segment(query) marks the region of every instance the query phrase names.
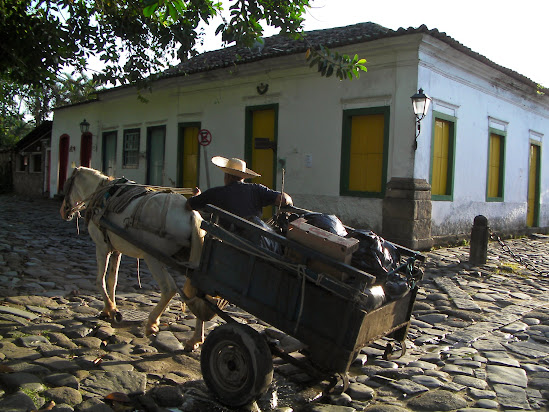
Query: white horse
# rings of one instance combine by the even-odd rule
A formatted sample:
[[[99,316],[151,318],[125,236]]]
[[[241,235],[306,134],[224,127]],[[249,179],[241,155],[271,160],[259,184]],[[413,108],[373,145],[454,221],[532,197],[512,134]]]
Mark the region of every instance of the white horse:
[[[202,220],[199,213],[185,209],[186,200],[184,196],[174,193],[149,191],[140,185],[127,184],[106,176],[96,170],[84,167],[77,167],[65,184],[65,196],[60,211],[61,217],[65,220],[71,220],[74,215],[87,208],[88,231],[96,246],[97,272],[97,283],[102,293],[105,307],[99,316],[119,322],[121,315],[116,308],[115,293],[121,256],[123,254],[139,259],[144,259],[161,291],[161,298],[150,314],[144,332],[149,335],[159,332],[159,319],[171,299],[177,291],[177,287],[165,264],[126,240],[99,225],[99,217],[104,216],[116,226],[124,228],[131,236],[142,244],[150,245],[165,256],[179,255],[183,251],[188,254],[188,261],[196,266],[199,262],[205,231],[199,228]],[[204,320],[210,320],[215,314],[204,303],[201,299],[196,297],[197,291],[187,279],[183,291],[186,296],[181,296],[198,318],[194,334],[184,345],[187,350],[196,349],[204,340]],[[123,188],[138,189],[133,194]],[[112,206],[118,198],[118,206]],[[126,196],[120,193],[126,191]]]

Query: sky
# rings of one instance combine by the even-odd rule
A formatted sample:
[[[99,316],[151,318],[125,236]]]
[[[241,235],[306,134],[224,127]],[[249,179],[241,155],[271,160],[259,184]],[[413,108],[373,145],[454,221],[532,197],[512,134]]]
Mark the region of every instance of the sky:
[[[437,29],[478,53],[502,66],[513,70],[549,88],[549,53],[547,49],[549,37],[549,31],[546,24],[549,13],[549,0],[459,0],[455,2],[436,0],[411,1],[405,0],[311,0],[311,8],[307,13],[304,26],[305,31],[350,25],[357,23],[370,21],[395,30],[401,27],[418,27],[424,24],[430,29]],[[203,51],[221,48],[220,36],[214,36],[217,23],[208,27],[204,47],[197,49]],[[270,29],[265,31],[265,37],[276,34],[276,30]]]

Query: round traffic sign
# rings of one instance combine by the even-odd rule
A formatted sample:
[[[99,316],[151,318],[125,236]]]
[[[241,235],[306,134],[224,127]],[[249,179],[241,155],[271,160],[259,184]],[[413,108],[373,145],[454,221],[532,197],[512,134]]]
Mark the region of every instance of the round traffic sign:
[[[212,136],[210,131],[206,129],[201,129],[198,133],[198,141],[201,146],[207,146],[211,143],[212,139]]]

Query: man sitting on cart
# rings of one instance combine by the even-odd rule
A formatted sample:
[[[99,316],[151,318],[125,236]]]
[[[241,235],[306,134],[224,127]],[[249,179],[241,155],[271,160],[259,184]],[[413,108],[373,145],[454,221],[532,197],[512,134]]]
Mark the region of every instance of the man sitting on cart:
[[[215,187],[201,192],[199,188],[195,188],[195,195],[187,200],[186,207],[190,210],[199,210],[203,208],[208,204],[216,206],[240,217],[256,221],[256,219],[261,218],[263,207],[272,205],[281,206],[292,206],[293,202],[290,196],[286,193],[272,190],[261,184],[251,183],[246,183],[243,179],[258,177],[261,175],[246,167],[246,162],[237,158],[228,159],[220,156],[216,156],[211,159],[212,163],[225,172],[224,179],[224,186]]]

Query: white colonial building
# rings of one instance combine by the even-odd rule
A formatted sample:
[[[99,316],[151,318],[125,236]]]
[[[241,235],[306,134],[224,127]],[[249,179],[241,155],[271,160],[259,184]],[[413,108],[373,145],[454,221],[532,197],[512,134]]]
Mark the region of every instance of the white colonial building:
[[[266,39],[263,50],[228,48],[202,54],[165,73],[152,87],[152,92],[142,92],[148,103],[142,103],[135,88],[121,87],[102,91],[96,100],[55,110],[51,145],[52,172],[50,178],[51,194],[61,193],[71,165],[88,165],[109,174],[152,185],[205,188],[223,184],[222,174],[206,159],[216,155],[244,158],[250,167],[263,175],[259,182],[291,194],[297,207],[336,214],[343,222],[351,226],[371,229],[391,240],[416,248],[428,248],[435,242],[469,234],[475,215],[486,215],[492,230],[524,234],[530,227],[544,232],[549,225],[549,151],[542,148],[549,135],[549,95],[542,94],[532,80],[490,61],[437,30],[422,28],[393,31],[369,22],[346,27],[309,32],[305,41],[293,41],[278,35]],[[366,58],[368,71],[353,81],[322,77],[304,61],[306,48],[320,44],[341,52]],[[416,120],[410,99],[421,87],[432,100],[416,140]],[[89,132],[82,134],[79,124],[85,119],[90,125]]]

